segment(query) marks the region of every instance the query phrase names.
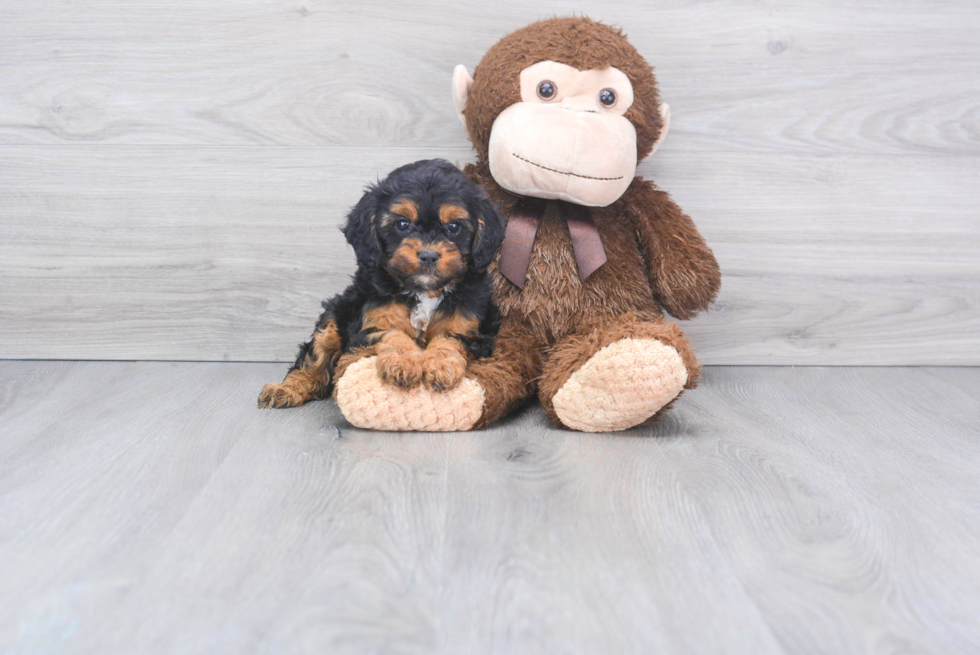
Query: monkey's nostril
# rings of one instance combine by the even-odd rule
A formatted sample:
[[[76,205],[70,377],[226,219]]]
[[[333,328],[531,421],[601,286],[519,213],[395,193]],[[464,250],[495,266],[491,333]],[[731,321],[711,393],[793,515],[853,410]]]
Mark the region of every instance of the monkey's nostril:
[[[440,253],[433,249],[426,249],[419,251],[418,258],[421,263],[427,265],[434,265],[440,258]]]

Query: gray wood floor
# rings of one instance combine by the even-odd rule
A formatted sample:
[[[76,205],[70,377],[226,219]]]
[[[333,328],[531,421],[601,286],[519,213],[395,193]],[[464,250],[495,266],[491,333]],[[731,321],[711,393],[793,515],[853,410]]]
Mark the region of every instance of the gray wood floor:
[[[207,363],[1,362],[0,372],[0,653],[788,653],[977,653],[980,644],[980,369],[708,367],[701,389],[684,396],[665,422],[619,435],[592,435],[549,429],[536,406],[486,432],[455,434],[390,434],[359,431],[344,423],[331,401],[285,411],[259,411],[253,402],[260,385],[282,374],[282,365]]]

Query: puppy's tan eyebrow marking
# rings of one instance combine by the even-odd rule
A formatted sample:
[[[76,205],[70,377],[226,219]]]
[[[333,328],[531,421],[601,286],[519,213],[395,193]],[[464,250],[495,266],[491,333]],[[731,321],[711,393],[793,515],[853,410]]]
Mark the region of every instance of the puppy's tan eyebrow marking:
[[[460,206],[451,204],[443,204],[439,210],[439,219],[444,224],[454,220],[459,220],[469,218],[469,214],[466,209]]]
[[[403,217],[413,222],[417,222],[418,218],[418,207],[415,201],[408,198],[404,198],[399,200],[390,207],[390,211]]]

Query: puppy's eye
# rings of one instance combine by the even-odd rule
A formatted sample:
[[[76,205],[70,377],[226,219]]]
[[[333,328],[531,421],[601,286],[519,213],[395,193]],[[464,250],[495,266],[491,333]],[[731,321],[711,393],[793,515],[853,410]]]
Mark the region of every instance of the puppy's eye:
[[[598,95],[598,99],[601,105],[608,108],[615,105],[617,98],[616,93],[611,89],[607,88],[601,90]]]
[[[457,235],[460,231],[463,225],[458,221],[455,220],[448,222],[445,226],[446,231],[451,235]]]
[[[411,229],[412,225],[411,221],[402,218],[397,220],[396,220],[394,224],[397,231],[403,233],[407,232]]]
[[[545,100],[550,100],[556,96],[557,88],[555,84],[548,80],[546,80],[539,83],[537,87],[537,93],[539,97]]]

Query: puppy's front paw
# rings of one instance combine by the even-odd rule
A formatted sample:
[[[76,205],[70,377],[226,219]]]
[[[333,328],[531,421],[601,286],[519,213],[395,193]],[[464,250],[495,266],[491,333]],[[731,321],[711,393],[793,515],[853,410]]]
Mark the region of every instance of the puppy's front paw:
[[[271,383],[265,385],[259,395],[258,400],[258,406],[261,408],[282,408],[295,407],[303,404],[309,399],[307,395],[295,388],[281,383]]]
[[[457,352],[441,350],[426,351],[423,363],[423,383],[435,391],[447,391],[456,387],[462,379],[465,373],[467,364],[467,359]]]
[[[412,351],[386,350],[378,353],[377,366],[379,376],[386,382],[403,389],[408,389],[419,385],[422,379],[422,358],[421,351]]]

